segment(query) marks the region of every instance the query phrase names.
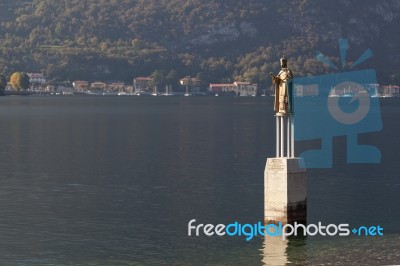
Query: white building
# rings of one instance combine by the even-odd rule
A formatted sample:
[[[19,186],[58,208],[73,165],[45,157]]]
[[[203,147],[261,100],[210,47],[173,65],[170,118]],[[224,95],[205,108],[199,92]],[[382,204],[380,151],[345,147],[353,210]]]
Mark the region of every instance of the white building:
[[[248,82],[235,82],[231,84],[210,84],[209,89],[209,91],[217,94],[218,93],[232,93],[238,96],[256,96],[257,94],[257,89],[258,85],[256,84],[252,84]]]
[[[257,92],[257,89],[258,85],[256,84],[252,84],[248,82],[234,82],[234,85],[236,85],[236,91],[237,95],[242,96],[256,96]]]
[[[46,77],[42,74],[44,73],[27,73],[28,77],[29,75],[30,80],[30,84],[42,84],[46,83]]]
[[[209,91],[213,93],[223,93],[221,92],[227,93],[232,92],[230,93],[235,93],[237,86],[234,84],[220,84],[222,83],[217,84],[211,83],[209,86]]]

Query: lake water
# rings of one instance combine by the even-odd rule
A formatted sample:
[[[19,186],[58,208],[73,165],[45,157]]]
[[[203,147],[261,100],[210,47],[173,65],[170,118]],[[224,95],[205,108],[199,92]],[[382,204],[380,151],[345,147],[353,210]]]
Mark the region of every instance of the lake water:
[[[384,229],[384,237],[315,237],[282,239],[257,237],[248,242],[242,237],[188,237],[187,224],[193,218],[199,223],[227,224],[232,222],[253,223],[263,220],[263,174],[266,158],[274,155],[275,127],[271,97],[94,97],[84,96],[64,97],[63,96],[0,97],[0,265],[11,265],[227,265],[342,264],[400,264],[400,165],[397,160],[400,149],[399,131],[400,99],[383,99],[381,103],[383,131],[360,136],[360,142],[377,146],[382,151],[382,163],[378,165],[346,165],[346,137],[334,138],[334,169],[308,169],[308,223],[347,223],[354,225],[381,225]],[[298,150],[305,150],[310,143],[297,143]]]

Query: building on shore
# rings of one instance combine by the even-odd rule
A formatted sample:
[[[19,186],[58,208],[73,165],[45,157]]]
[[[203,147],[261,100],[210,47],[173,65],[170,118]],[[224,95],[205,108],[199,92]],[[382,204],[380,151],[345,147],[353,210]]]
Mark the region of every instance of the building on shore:
[[[46,78],[43,73],[27,73],[27,74],[29,77],[30,84],[37,84],[41,85],[46,83]]]
[[[123,92],[127,92],[126,90],[126,86],[124,82],[116,81],[115,82],[109,83],[107,87],[108,90],[110,91]]]
[[[224,83],[217,84],[211,83],[209,86],[209,90],[211,93],[218,94],[224,93],[225,94],[232,94],[235,92],[236,88],[237,87],[233,84],[222,84]]]
[[[378,92],[379,90],[379,96],[382,97],[399,97],[400,95],[400,86],[394,85],[387,85],[383,86],[379,86]]]
[[[150,77],[135,77],[133,81],[133,87],[134,93],[138,93],[139,94],[150,90],[151,88],[151,83],[153,79]]]
[[[333,86],[330,88],[323,88],[324,91],[320,91],[319,85],[315,84],[302,85],[296,84],[294,86],[294,97],[312,97],[321,95],[325,95],[326,91],[324,90],[328,89],[328,97],[351,97],[357,94],[367,93],[371,97],[377,97],[381,94],[379,91],[379,84],[374,83],[370,84],[350,84],[344,85],[341,83],[337,86]]]
[[[301,85],[295,84],[294,87],[294,92],[293,92],[295,97],[302,97],[311,96],[315,96],[319,95],[319,90],[318,85],[314,84],[306,85]]]
[[[199,83],[197,79],[189,76],[188,76],[181,78],[179,81],[180,85],[185,86],[186,84],[191,85],[195,85],[195,86]]]
[[[257,89],[258,85],[256,84],[252,84],[248,82],[235,82],[233,83],[237,86],[237,90],[236,92],[238,96],[256,96],[257,94]]]
[[[198,79],[189,76],[185,76],[179,80],[180,85],[185,88],[185,94],[196,94],[200,93],[200,83]]]
[[[98,91],[105,91],[107,87],[107,84],[103,82],[96,81],[96,82],[91,83],[90,88],[91,90]]]
[[[217,94],[230,94],[240,96],[255,96],[257,95],[257,91],[258,85],[256,84],[252,84],[248,82],[235,82],[231,84],[218,84],[212,83],[209,85],[209,89],[210,93]]]
[[[100,93],[106,92],[123,93],[131,93],[133,89],[133,87],[132,86],[128,86],[123,82],[119,81],[103,82],[97,81],[90,84],[89,82],[81,80],[77,80],[72,83],[74,91],[77,92],[82,92],[87,93],[85,92]]]
[[[84,92],[88,90],[89,88],[89,83],[87,81],[77,80],[79,81],[74,81],[72,84],[75,91],[80,92]]]

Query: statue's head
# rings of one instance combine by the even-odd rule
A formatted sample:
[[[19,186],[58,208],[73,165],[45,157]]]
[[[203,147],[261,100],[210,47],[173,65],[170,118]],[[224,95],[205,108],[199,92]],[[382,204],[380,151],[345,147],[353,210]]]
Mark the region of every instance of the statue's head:
[[[287,60],[284,55],[280,60],[281,68],[287,68]]]

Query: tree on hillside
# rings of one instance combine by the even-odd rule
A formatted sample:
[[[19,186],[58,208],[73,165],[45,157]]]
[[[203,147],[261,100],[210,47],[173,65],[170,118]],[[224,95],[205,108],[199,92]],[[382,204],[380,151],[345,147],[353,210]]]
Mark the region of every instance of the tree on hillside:
[[[244,80],[247,82],[254,83],[252,84],[257,83],[255,84],[259,83],[259,72],[260,72],[258,68],[256,67],[254,67],[246,71],[245,72],[243,75]]]
[[[172,86],[176,85],[178,82],[177,72],[175,70],[171,70],[168,74],[165,79],[167,85]]]
[[[6,77],[2,74],[0,74],[0,95],[4,95],[4,91],[5,91],[7,85],[7,81]]]
[[[165,77],[162,71],[158,70],[156,70],[151,74],[152,80],[152,84],[154,87],[158,87],[164,84],[165,82]]]
[[[15,72],[11,75],[10,79],[10,83],[11,85],[14,90],[18,90],[18,81],[20,77],[21,73],[19,72]]]
[[[30,84],[29,77],[26,73],[22,72],[16,72],[11,75],[10,80],[11,86],[12,86],[14,90],[18,91],[22,90],[26,90],[29,88]]]
[[[195,84],[201,88],[204,88],[208,86],[208,84],[206,78],[206,74],[205,76],[204,72],[198,72],[196,76],[196,83],[198,84]]]

